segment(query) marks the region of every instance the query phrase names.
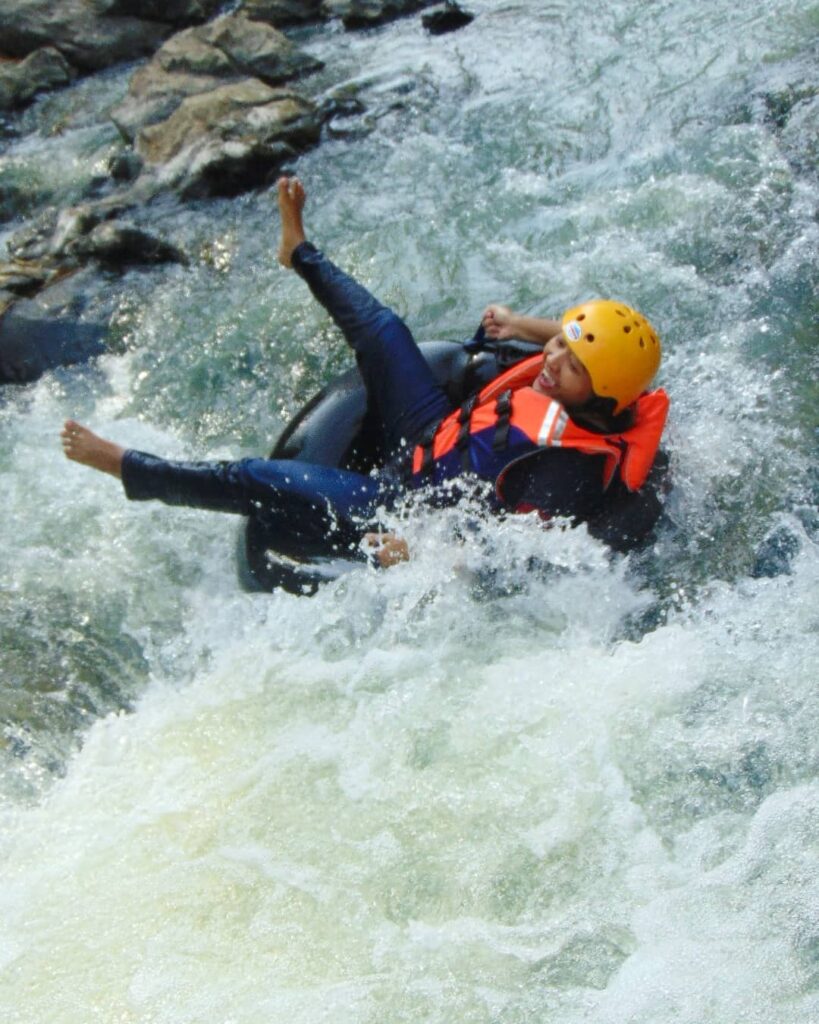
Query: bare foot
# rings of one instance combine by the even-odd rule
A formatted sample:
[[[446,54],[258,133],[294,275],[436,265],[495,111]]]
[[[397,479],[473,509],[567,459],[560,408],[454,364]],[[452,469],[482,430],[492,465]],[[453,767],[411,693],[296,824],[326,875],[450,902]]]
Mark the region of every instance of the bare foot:
[[[62,445],[66,457],[121,479],[121,467],[125,449],[95,434],[87,428],[73,420],[66,420],[61,435]]]
[[[306,199],[305,189],[297,177],[289,178],[282,176],[278,181],[278,202],[281,219],[281,235],[278,253],[278,260],[284,267],[292,268],[292,252],[298,245],[306,240],[302,218],[302,213]]]

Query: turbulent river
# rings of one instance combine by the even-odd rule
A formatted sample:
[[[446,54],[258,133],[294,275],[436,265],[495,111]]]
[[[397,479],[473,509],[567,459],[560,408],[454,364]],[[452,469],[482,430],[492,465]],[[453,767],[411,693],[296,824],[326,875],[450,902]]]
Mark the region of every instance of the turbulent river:
[[[273,192],[178,207],[160,200],[147,210],[150,224],[189,252],[192,265],[110,279],[118,303],[107,356],[0,393],[0,711],[0,1017],[9,1024],[311,1024],[593,1022],[600,1024],[799,1024],[819,1020],[819,735],[816,466],[818,8],[808,0],[469,1],[474,23],[451,36],[428,37],[416,17],[358,34],[331,25],[296,32],[297,42],[327,65],[303,87],[317,97],[350,85],[370,112],[294,164],[308,189],[307,228],[324,250],[403,314],[418,338],[469,337],[487,301],[549,315],[589,295],[617,295],[651,315],[666,345],[661,381],[673,397],[667,444],[675,481],[655,543],[629,558],[613,558],[581,529],[543,531],[525,518],[481,525],[468,545],[453,544],[452,513],[414,514],[400,524],[416,557],[387,573],[361,566],[311,597],[244,593],[235,580],[236,518],[126,501],[116,481],[63,460],[57,434],[70,415],[124,444],[178,457],[228,457],[264,453],[300,404],[351,358],[302,282],[276,265]],[[96,77],[37,101],[0,145],[0,186],[13,187],[18,213],[1,227],[0,245],[32,210],[76,200],[118,144],[106,112],[126,90],[129,68]]]

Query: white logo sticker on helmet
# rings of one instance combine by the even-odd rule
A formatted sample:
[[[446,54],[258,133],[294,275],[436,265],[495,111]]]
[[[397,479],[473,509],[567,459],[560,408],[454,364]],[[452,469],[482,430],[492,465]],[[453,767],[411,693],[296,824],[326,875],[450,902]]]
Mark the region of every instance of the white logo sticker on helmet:
[[[582,328],[578,321],[572,320],[564,325],[563,330],[568,340],[575,341],[579,340],[582,335]]]

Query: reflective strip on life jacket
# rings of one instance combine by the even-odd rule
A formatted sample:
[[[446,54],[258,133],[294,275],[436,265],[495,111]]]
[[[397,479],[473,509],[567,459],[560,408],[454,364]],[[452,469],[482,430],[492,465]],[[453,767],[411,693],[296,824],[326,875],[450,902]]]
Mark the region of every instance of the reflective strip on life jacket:
[[[537,443],[541,446],[559,446],[569,418],[563,406],[556,402],[550,400],[550,406],[538,432]]]

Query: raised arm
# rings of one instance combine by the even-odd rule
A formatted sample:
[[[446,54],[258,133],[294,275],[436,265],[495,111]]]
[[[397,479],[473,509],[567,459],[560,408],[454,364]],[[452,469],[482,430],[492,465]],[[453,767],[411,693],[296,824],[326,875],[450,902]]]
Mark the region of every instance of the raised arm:
[[[501,340],[515,339],[544,345],[562,330],[560,322],[552,319],[527,316],[516,313],[508,307],[494,304],[487,307],[482,316],[482,326],[490,338]]]

